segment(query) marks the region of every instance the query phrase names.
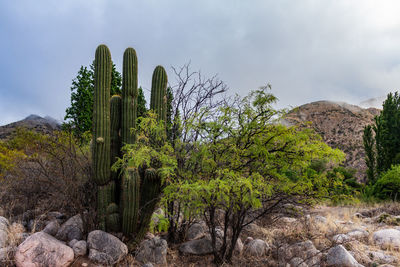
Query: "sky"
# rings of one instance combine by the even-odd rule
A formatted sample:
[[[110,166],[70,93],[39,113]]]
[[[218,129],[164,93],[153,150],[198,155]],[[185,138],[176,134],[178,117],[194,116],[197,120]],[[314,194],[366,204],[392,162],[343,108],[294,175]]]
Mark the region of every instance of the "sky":
[[[344,101],[355,104],[370,98],[383,96],[400,88],[400,1],[394,0],[251,0],[247,1],[229,0],[168,0],[84,0],[24,0],[14,1],[0,0],[0,126],[21,119],[31,114],[48,115],[62,121],[70,101],[71,84],[81,66],[89,66],[93,60],[96,47],[104,43],[109,47],[117,69],[121,72],[123,52],[128,47],[134,47],[138,55],[139,83],[146,89],[151,88],[151,75],[156,65],[162,65],[166,68],[171,86],[176,82],[170,66],[178,67],[190,61],[192,71],[200,70],[206,77],[216,75],[228,85],[230,94],[246,95],[252,90],[268,83],[272,85],[272,91],[279,99],[279,107],[288,108],[318,100]]]

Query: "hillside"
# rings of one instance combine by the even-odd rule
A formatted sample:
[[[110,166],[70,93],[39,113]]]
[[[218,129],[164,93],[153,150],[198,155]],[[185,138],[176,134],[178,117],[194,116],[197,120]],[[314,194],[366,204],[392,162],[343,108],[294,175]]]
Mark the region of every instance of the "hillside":
[[[375,116],[379,114],[379,109],[373,108],[369,108],[365,109],[357,106],[345,103],[341,103],[326,101],[318,101],[303,105],[290,111],[285,121],[290,124],[302,124],[306,122],[311,122],[311,126],[322,136],[324,141],[333,148],[338,148],[346,153],[346,157],[345,166],[351,167],[358,170],[356,175],[359,180],[363,180],[366,167],[364,160],[364,156],[363,143],[362,139],[364,126],[373,122]]]
[[[48,116],[43,117],[36,115],[30,115],[22,120],[5,125],[0,127],[0,139],[7,139],[16,129],[20,127],[46,134],[48,134],[56,130],[60,130],[61,126],[59,122],[53,118]]]

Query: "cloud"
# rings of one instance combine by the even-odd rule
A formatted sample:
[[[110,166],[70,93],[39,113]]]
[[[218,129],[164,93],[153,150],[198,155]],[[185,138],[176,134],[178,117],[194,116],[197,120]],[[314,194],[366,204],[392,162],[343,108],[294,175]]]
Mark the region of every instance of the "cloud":
[[[326,1],[313,0],[291,1],[240,1],[236,0],[214,1],[185,1],[181,0],[167,1],[90,0],[86,1],[33,1],[0,1],[0,81],[0,125],[34,113],[53,116],[61,120],[69,103],[71,80],[75,77],[81,65],[88,65],[92,62],[96,45],[106,43],[110,48],[114,62],[121,70],[123,50],[130,45],[137,50],[139,62],[139,83],[149,89],[151,77],[155,65],[179,66],[190,60],[194,69],[201,69],[206,76],[218,73],[219,77],[226,82],[232,91],[245,95],[251,90],[269,82],[280,101],[280,106],[297,105],[316,100],[325,99],[357,103],[369,98],[383,95],[398,88],[400,80],[399,70],[400,54],[400,18],[396,12],[400,6],[399,1],[348,0]],[[174,80],[170,71],[170,82]]]

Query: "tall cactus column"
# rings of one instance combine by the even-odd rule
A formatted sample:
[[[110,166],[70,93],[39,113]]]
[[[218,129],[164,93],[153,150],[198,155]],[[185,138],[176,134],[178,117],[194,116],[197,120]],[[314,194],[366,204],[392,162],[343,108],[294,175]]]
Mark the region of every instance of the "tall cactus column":
[[[150,108],[151,109],[158,114],[158,118],[160,121],[160,119],[166,122],[166,111],[167,97],[166,93],[167,83],[167,75],[165,69],[161,66],[157,66],[154,71],[153,73],[152,80],[151,97]]]
[[[98,187],[98,219],[100,228],[105,229],[105,218],[107,206],[112,202],[112,195],[114,194],[115,184],[110,178],[110,96],[111,80],[112,66],[111,55],[108,47],[104,45],[101,45],[96,49],[94,67],[94,97],[93,120],[93,164],[94,180]]]
[[[137,74],[138,72],[138,64],[137,60],[136,51],[132,48],[127,48],[124,53],[123,60],[123,75],[122,90],[122,94],[121,135],[121,140],[123,144],[133,144],[135,141],[135,134],[131,132],[131,129],[136,127],[137,106],[138,84]]]

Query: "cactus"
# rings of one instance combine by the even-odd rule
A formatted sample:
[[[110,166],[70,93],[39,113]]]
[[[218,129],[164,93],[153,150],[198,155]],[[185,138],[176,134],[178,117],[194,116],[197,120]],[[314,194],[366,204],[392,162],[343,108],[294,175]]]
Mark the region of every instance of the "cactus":
[[[144,178],[142,182],[142,186],[140,198],[140,217],[139,230],[137,234],[136,239],[141,239],[146,234],[151,218],[159,199],[161,188],[161,179],[156,170],[152,168],[145,169]]]
[[[115,232],[121,228],[126,237],[136,233],[135,241],[140,241],[146,232],[161,191],[161,179],[156,169],[143,166],[139,167],[140,171],[136,168],[127,167],[122,171],[122,180],[118,181],[118,173],[110,171],[110,167],[120,155],[121,144],[133,144],[136,138],[135,133],[130,130],[136,126],[137,108],[137,58],[135,50],[131,48],[125,49],[123,61],[123,81],[122,96],[113,96],[110,100],[111,74],[112,66],[110,53],[106,45],[101,45],[96,49],[95,68],[95,87],[93,121],[93,136],[94,140],[93,155],[93,161],[94,179],[98,187],[98,219],[100,228]],[[163,66],[157,66],[154,71],[152,79],[151,98],[150,108],[158,114],[158,120],[166,121],[166,98],[167,76]]]
[[[104,45],[100,45],[96,50],[94,66],[95,64],[94,80],[94,98],[93,121],[93,162],[94,180],[98,187],[98,213],[100,225],[104,230],[105,225],[105,212],[106,208],[110,202],[111,198],[114,193],[110,191],[113,186],[108,184],[110,181],[110,96],[111,80],[112,64],[110,50]]]
[[[121,203],[123,212],[122,217],[122,230],[125,235],[129,235],[135,232],[137,227],[139,206],[140,196],[140,179],[139,174],[136,168],[127,167],[124,173],[122,180],[122,192]]]
[[[161,66],[157,66],[154,71],[153,73],[152,80],[151,97],[150,108],[151,109],[158,114],[158,119],[162,120],[166,123],[166,108],[167,98],[166,94],[167,82],[167,75],[164,68]]]
[[[111,166],[113,165],[118,157],[120,157],[121,142],[119,134],[121,121],[121,103],[122,99],[119,95],[115,95],[111,97],[110,104],[110,122],[111,120],[110,129],[110,147],[110,154]],[[118,172],[112,172],[111,175],[111,179],[113,180],[117,180],[118,176]]]
[[[124,53],[123,62],[123,72],[122,95],[122,110],[121,119],[122,117],[121,126],[121,137],[122,143],[130,144],[134,143],[135,139],[135,134],[131,132],[131,128],[135,128],[136,124],[137,106],[137,93],[138,95],[137,74],[138,70],[137,65],[137,58],[135,50],[132,48],[127,48]]]
[[[119,232],[120,228],[120,222],[119,218],[118,207],[115,203],[111,203],[107,208],[106,227],[107,230],[113,232]]]

